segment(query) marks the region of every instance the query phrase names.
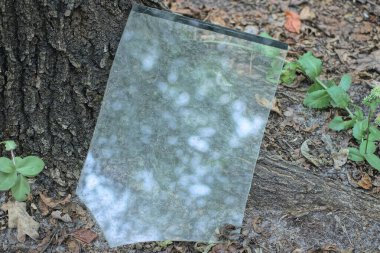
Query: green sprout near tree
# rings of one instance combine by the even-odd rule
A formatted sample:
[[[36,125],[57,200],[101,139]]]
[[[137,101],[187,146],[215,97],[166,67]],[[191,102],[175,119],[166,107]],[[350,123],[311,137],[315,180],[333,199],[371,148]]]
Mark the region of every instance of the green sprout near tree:
[[[380,171],[380,159],[376,154],[377,147],[376,142],[380,141],[380,131],[378,127],[380,124],[380,115],[375,118],[375,114],[377,109],[380,104],[380,87],[373,88],[369,95],[363,100],[363,104],[368,107],[368,115],[365,115],[361,107],[353,103],[348,93],[352,80],[349,74],[343,75],[338,85],[334,80],[321,80],[319,77],[322,71],[322,61],[314,56],[310,51],[301,56],[295,61],[287,62],[282,72],[281,78],[281,82],[287,85],[292,84],[295,80],[298,72],[307,77],[312,83],[308,90],[304,100],[304,105],[310,108],[319,109],[324,109],[330,107],[340,109],[340,111],[345,111],[345,115],[335,117],[329,124],[329,128],[336,131],[348,130],[352,128],[352,134],[360,148],[349,147],[349,159],[357,162],[366,161],[374,168]]]
[[[30,193],[30,186],[28,182],[27,178],[36,176],[43,170],[44,166],[44,162],[39,157],[35,156],[28,156],[24,158],[19,157],[15,156],[15,150],[17,146],[14,141],[8,140],[10,141],[4,141],[0,143],[5,145],[5,150],[10,152],[11,160],[7,157],[0,157],[0,191],[6,191],[11,190],[11,192],[16,201],[25,201]]]

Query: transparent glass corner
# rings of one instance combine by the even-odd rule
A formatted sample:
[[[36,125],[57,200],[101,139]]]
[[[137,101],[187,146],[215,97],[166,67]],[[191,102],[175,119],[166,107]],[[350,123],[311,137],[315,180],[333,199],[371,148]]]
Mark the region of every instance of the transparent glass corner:
[[[287,51],[287,46],[280,42],[223,28],[166,12],[135,5],[132,10],[118,48],[110,74],[101,109],[77,190],[77,194],[90,210],[111,246],[150,241],[191,241],[216,242],[215,230],[225,224],[241,225],[262,138],[270,109],[261,105],[263,100],[272,102]]]

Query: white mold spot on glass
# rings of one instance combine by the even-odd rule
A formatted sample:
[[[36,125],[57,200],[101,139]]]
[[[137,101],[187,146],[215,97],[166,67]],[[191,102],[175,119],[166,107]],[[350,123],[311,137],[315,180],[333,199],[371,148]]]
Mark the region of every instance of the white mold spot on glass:
[[[232,135],[229,140],[229,146],[232,148],[238,148],[240,145],[240,140],[236,135]]]
[[[248,118],[242,117],[238,117],[236,120],[237,127],[236,131],[239,137],[246,137],[250,135],[254,135],[258,133],[261,128],[262,130],[262,128],[264,124],[264,120],[260,117],[256,116],[253,120],[249,120]]]
[[[231,99],[230,96],[230,94],[223,94],[223,95],[219,97],[219,103],[223,105],[225,105],[229,103]]]
[[[176,71],[171,71],[168,75],[168,77],[167,78],[169,83],[174,84],[178,79],[178,75]]]
[[[147,125],[142,125],[141,128],[141,132],[145,135],[151,135],[153,132],[151,127]]]
[[[188,144],[195,149],[201,152],[207,152],[209,149],[209,143],[208,145],[207,141],[203,140],[198,136],[192,136],[188,138]]]
[[[236,121],[237,127],[236,131],[239,137],[246,137],[254,132],[255,128],[253,122],[248,119],[244,117],[238,117]]]
[[[239,100],[235,100],[233,103],[232,107],[234,112],[234,115],[239,114],[241,114],[245,112],[246,110],[246,104],[243,102]]]
[[[155,64],[156,64],[157,56],[156,54],[149,54],[142,57],[142,68],[144,71],[148,71],[152,69]]]
[[[186,92],[184,92],[180,94],[176,100],[177,101],[175,101],[178,106],[183,106],[188,104],[190,100],[190,97],[188,93]]]
[[[88,174],[90,175],[86,176],[85,181],[86,188],[90,191],[96,188],[97,185],[99,185],[99,178],[98,176],[93,174]]]
[[[174,88],[170,88],[168,92],[169,95],[172,99],[176,99],[178,95],[178,93],[176,89]]]
[[[180,159],[183,165],[184,164],[185,165],[189,163],[190,159],[188,156],[181,156]]]
[[[209,186],[202,184],[197,184],[190,186],[189,191],[192,195],[196,197],[200,196],[204,196],[210,194],[211,192],[211,190]]]
[[[110,158],[114,155],[114,151],[112,149],[108,148],[106,148],[102,149],[102,153],[101,151],[103,157],[106,158]]]
[[[220,152],[214,151],[213,153],[212,151],[211,157],[215,160],[219,159],[221,156]]]
[[[112,104],[112,109],[116,111],[122,110],[123,109],[123,105],[121,101],[116,100],[116,102],[115,100]]]
[[[199,131],[199,135],[203,137],[212,137],[216,132],[216,130],[214,128],[210,127],[203,127],[205,128],[200,128]]]
[[[145,170],[140,172],[136,175],[133,177],[135,178],[137,182],[141,182],[142,187],[144,191],[148,192],[152,192],[155,190],[157,191],[159,188],[157,181],[156,181],[152,172],[147,170]]]
[[[177,127],[177,123],[176,119],[172,114],[168,112],[164,112],[162,116],[163,118],[167,123],[169,128],[173,130],[175,130]]]
[[[209,90],[209,86],[212,85],[208,82],[206,82],[206,83],[202,85],[198,88],[197,93],[196,93],[198,97],[200,97],[205,98],[203,97],[207,96]]]
[[[167,143],[170,145],[176,145],[178,142],[178,137],[176,136],[169,136],[167,139]]]
[[[184,174],[179,178],[178,183],[178,184],[184,188],[185,189],[190,186],[190,185],[195,183],[198,182],[198,178],[197,177],[193,175],[188,175]]]
[[[161,92],[166,92],[168,89],[168,84],[165,82],[158,82],[158,86]]]
[[[126,31],[125,30],[124,35],[123,37],[125,42],[126,42],[132,39],[134,35],[134,31]]]

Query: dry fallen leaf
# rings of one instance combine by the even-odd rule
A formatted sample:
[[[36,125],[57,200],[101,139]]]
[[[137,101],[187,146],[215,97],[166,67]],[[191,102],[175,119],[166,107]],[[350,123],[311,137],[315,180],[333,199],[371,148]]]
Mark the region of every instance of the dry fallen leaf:
[[[303,131],[308,132],[313,132],[320,126],[317,124],[313,124],[315,125],[312,125],[308,127],[302,129]]]
[[[336,152],[332,153],[332,157],[334,162],[334,167],[335,169],[339,169],[345,164],[346,164],[349,152],[349,150],[347,149],[342,149],[338,152]]]
[[[74,232],[73,236],[77,239],[83,242],[88,244],[92,242],[93,240],[97,238],[97,234],[91,230],[87,229],[80,229],[75,232]]]
[[[215,10],[210,11],[207,18],[211,23],[216,24],[222,26],[227,26],[227,24],[225,20],[226,19],[228,18],[228,14],[223,10],[219,10],[215,9]]]
[[[263,232],[263,228],[259,225],[262,223],[262,219],[259,217],[255,217],[252,223],[253,229],[255,232],[259,234]]]
[[[311,20],[315,18],[316,16],[316,14],[312,11],[311,10],[309,6],[306,6],[301,10],[300,15],[300,19],[303,20]]]
[[[24,242],[27,234],[29,236],[36,241],[39,236],[38,232],[39,224],[27,213],[26,208],[26,202],[15,202],[9,201],[1,206],[1,210],[8,211],[8,228],[17,228],[17,238],[19,242]]]
[[[72,222],[72,220],[70,216],[67,213],[63,215],[62,216],[62,212],[57,210],[58,211],[53,211],[51,214],[53,218],[61,220],[65,222]]]
[[[368,190],[372,188],[372,181],[368,174],[366,173],[364,173],[362,177],[358,182],[358,185],[362,188]]]
[[[296,33],[300,33],[301,25],[301,23],[300,16],[296,13],[292,11],[288,10],[286,11],[285,12],[285,16],[286,18],[284,26],[288,31]]]
[[[255,96],[256,102],[260,105],[269,109],[274,112],[275,112],[280,115],[282,115],[282,113],[278,105],[276,98],[275,98],[271,101],[268,100],[268,99],[261,97],[260,96],[256,94]]]
[[[64,199],[60,200],[55,200],[51,198],[46,196],[42,193],[40,193],[40,197],[43,203],[47,205],[48,207],[53,208],[54,208],[59,205],[63,205],[67,204],[70,200],[71,199],[71,195],[70,194],[65,197]]]
[[[49,208],[40,198],[38,202],[39,209],[42,215],[45,216],[49,213]]]
[[[80,250],[80,246],[78,242],[74,240],[70,240],[67,244],[69,252],[72,253],[80,253],[81,249]]]
[[[309,146],[311,143],[312,142],[308,139],[302,143],[300,150],[301,150],[301,154],[309,161],[317,167],[323,166],[324,163],[322,159],[319,159],[319,158],[315,156],[310,153],[311,151],[309,147]]]

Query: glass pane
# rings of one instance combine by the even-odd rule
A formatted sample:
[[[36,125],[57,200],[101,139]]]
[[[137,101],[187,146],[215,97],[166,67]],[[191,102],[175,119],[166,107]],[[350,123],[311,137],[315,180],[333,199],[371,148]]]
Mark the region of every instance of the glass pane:
[[[135,5],[130,15],[114,60],[96,127],[77,191],[81,199],[87,206],[104,232],[106,238],[111,246],[147,241],[177,240],[184,241],[215,241],[215,229],[226,224],[241,225],[255,165],[269,112],[268,107],[262,107],[263,101],[269,103],[273,99],[287,49],[286,45],[280,42],[223,28],[166,12]]]

